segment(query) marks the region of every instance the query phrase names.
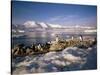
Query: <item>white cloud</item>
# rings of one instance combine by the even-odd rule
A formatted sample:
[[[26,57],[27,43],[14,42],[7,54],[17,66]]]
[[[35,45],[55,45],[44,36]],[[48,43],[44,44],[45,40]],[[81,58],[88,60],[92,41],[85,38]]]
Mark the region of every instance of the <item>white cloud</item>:
[[[51,21],[56,21],[61,19],[63,17],[61,16],[56,16],[49,19]]]
[[[62,16],[56,16],[49,19],[50,22],[59,21],[66,21],[70,19],[78,17],[78,15],[64,15]]]

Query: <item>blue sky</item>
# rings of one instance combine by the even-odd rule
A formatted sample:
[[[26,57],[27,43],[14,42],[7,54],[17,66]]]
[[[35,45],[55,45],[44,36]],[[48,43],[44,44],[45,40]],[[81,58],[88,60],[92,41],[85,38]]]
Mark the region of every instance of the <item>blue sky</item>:
[[[27,21],[32,21],[43,22],[55,24],[68,25],[81,25],[96,26],[97,22],[97,8],[96,6],[80,5],[64,4],[47,3],[31,2],[16,1],[12,1],[12,23],[15,24],[22,24]]]

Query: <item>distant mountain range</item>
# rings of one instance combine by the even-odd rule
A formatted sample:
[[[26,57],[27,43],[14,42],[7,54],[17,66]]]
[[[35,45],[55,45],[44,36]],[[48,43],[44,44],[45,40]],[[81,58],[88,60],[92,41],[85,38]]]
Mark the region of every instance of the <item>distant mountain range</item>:
[[[72,32],[77,31],[79,32],[80,31],[84,31],[85,33],[85,30],[89,30],[93,30],[93,33],[95,29],[96,31],[96,27],[84,26],[77,25],[71,26],[66,25],[65,27],[65,25],[53,24],[42,22],[28,21],[27,21],[23,24],[12,24],[12,33],[16,34],[14,33],[18,34],[16,33],[23,33],[29,31],[29,32],[32,31],[43,31],[48,30],[46,31],[50,30],[53,31],[51,30],[56,31],[67,31],[65,32],[74,31]],[[92,31],[88,31],[90,32]]]

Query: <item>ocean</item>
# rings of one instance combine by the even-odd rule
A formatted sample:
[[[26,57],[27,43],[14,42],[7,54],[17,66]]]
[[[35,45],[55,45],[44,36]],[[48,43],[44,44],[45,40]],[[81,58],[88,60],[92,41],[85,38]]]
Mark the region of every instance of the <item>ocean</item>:
[[[90,38],[94,38],[98,35],[94,34],[88,34],[80,33],[74,34],[76,33],[69,33],[71,34],[64,32],[59,32],[61,33],[57,32],[29,32],[27,33],[21,35],[23,36],[16,37],[12,37],[12,48],[19,44],[23,44],[27,46],[29,46],[33,44],[33,43],[36,44],[40,44],[38,43],[43,44],[45,44],[47,42],[54,41],[57,35],[58,36],[60,37],[58,38],[62,40],[63,38],[64,40],[71,39],[71,38],[73,35],[75,39],[76,38],[80,36],[78,35],[83,35],[83,37],[89,36]]]

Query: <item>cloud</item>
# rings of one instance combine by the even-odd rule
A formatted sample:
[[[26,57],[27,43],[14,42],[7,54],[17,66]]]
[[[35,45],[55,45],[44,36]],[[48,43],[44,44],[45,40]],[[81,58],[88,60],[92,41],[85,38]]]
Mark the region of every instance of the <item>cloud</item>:
[[[95,28],[97,24],[97,20],[95,16],[88,17],[80,16],[77,14],[72,14],[68,15],[56,16],[55,16],[49,19],[49,22],[56,24],[57,22],[57,24],[66,25],[78,25],[81,26],[79,25],[84,26],[95,26]]]
[[[51,21],[56,21],[61,19],[63,17],[61,16],[56,16],[49,19]]]
[[[73,19],[78,18],[78,15],[75,15],[71,14],[69,15],[57,16],[55,16],[49,19],[50,22],[56,22],[54,21],[62,22],[60,21],[64,22],[62,21],[68,21]]]

